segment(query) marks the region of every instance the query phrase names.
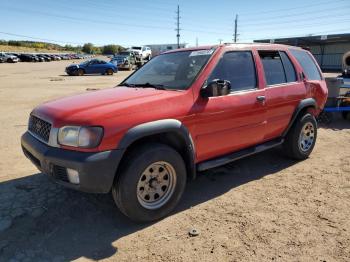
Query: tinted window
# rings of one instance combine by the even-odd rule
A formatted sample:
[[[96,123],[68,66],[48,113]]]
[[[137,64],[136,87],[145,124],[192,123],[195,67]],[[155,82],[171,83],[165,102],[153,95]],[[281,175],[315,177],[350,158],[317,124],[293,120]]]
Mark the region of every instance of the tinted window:
[[[294,67],[292,63],[289,58],[285,52],[280,52],[280,54],[284,68],[287,81],[288,82],[293,82],[297,81],[296,74]]]
[[[321,80],[321,76],[319,71],[315,63],[311,57],[306,51],[300,50],[291,49],[290,51],[297,60],[302,67],[304,72],[309,80]]]
[[[278,51],[259,51],[259,55],[261,59],[263,66],[265,74],[265,78],[267,83],[267,85],[274,85],[284,83],[286,83],[286,78],[281,58]]]
[[[226,80],[230,81],[231,85],[231,90],[236,91],[249,89],[256,88],[256,74],[254,62],[251,52],[247,51],[238,51],[236,52],[229,52],[224,54],[224,55],[217,65],[214,70],[211,74],[208,80],[209,82],[215,79]]]

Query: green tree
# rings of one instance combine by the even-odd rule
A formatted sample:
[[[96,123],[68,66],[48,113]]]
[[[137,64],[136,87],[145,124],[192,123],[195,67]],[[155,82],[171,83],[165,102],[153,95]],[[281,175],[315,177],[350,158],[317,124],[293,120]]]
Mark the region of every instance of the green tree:
[[[108,54],[114,54],[119,52],[120,48],[120,46],[118,45],[106,45],[102,47],[102,53],[107,55]]]
[[[85,53],[92,54],[94,51],[94,45],[91,43],[87,43],[83,45],[82,51]]]

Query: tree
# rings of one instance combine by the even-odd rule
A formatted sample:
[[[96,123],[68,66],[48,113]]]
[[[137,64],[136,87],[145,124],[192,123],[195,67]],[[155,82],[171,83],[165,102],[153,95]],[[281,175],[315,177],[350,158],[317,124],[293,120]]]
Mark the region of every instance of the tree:
[[[85,53],[92,54],[94,50],[94,45],[91,43],[87,43],[83,45],[82,51]]]
[[[102,53],[107,55],[108,54],[115,54],[119,52],[120,48],[120,46],[118,45],[106,45],[102,47]]]

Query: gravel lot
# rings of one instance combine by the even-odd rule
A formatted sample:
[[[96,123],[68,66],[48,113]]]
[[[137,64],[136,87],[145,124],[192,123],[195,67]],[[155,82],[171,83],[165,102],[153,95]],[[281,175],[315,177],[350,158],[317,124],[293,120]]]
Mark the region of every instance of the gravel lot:
[[[112,76],[95,76],[69,77],[64,74],[64,67],[72,61],[62,61],[47,63],[0,64],[0,145],[2,149],[0,161],[0,261],[50,261],[85,260],[138,261],[144,260],[163,261],[350,261],[350,122],[339,118],[329,126],[320,128],[318,141],[311,157],[303,162],[295,162],[283,157],[279,148],[200,174],[197,180],[189,183],[184,197],[174,213],[161,221],[151,224],[137,225],[125,218],[115,207],[110,195],[94,195],[71,191],[50,182],[46,176],[39,173],[23,155],[20,146],[20,136],[26,130],[28,115],[34,106],[50,99],[86,91],[87,88],[100,88],[113,87],[126,77],[130,72],[120,72]],[[187,231],[192,228],[199,230],[201,234],[191,238]]]

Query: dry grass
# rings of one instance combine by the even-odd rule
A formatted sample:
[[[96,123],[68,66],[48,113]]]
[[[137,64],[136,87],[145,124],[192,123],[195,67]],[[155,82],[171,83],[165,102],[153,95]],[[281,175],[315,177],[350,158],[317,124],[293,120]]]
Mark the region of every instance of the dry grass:
[[[25,52],[34,53],[38,52],[45,53],[59,53],[63,51],[56,50],[46,49],[33,48],[17,46],[1,45],[0,46],[0,52]],[[63,52],[65,53],[67,53],[68,52]]]

